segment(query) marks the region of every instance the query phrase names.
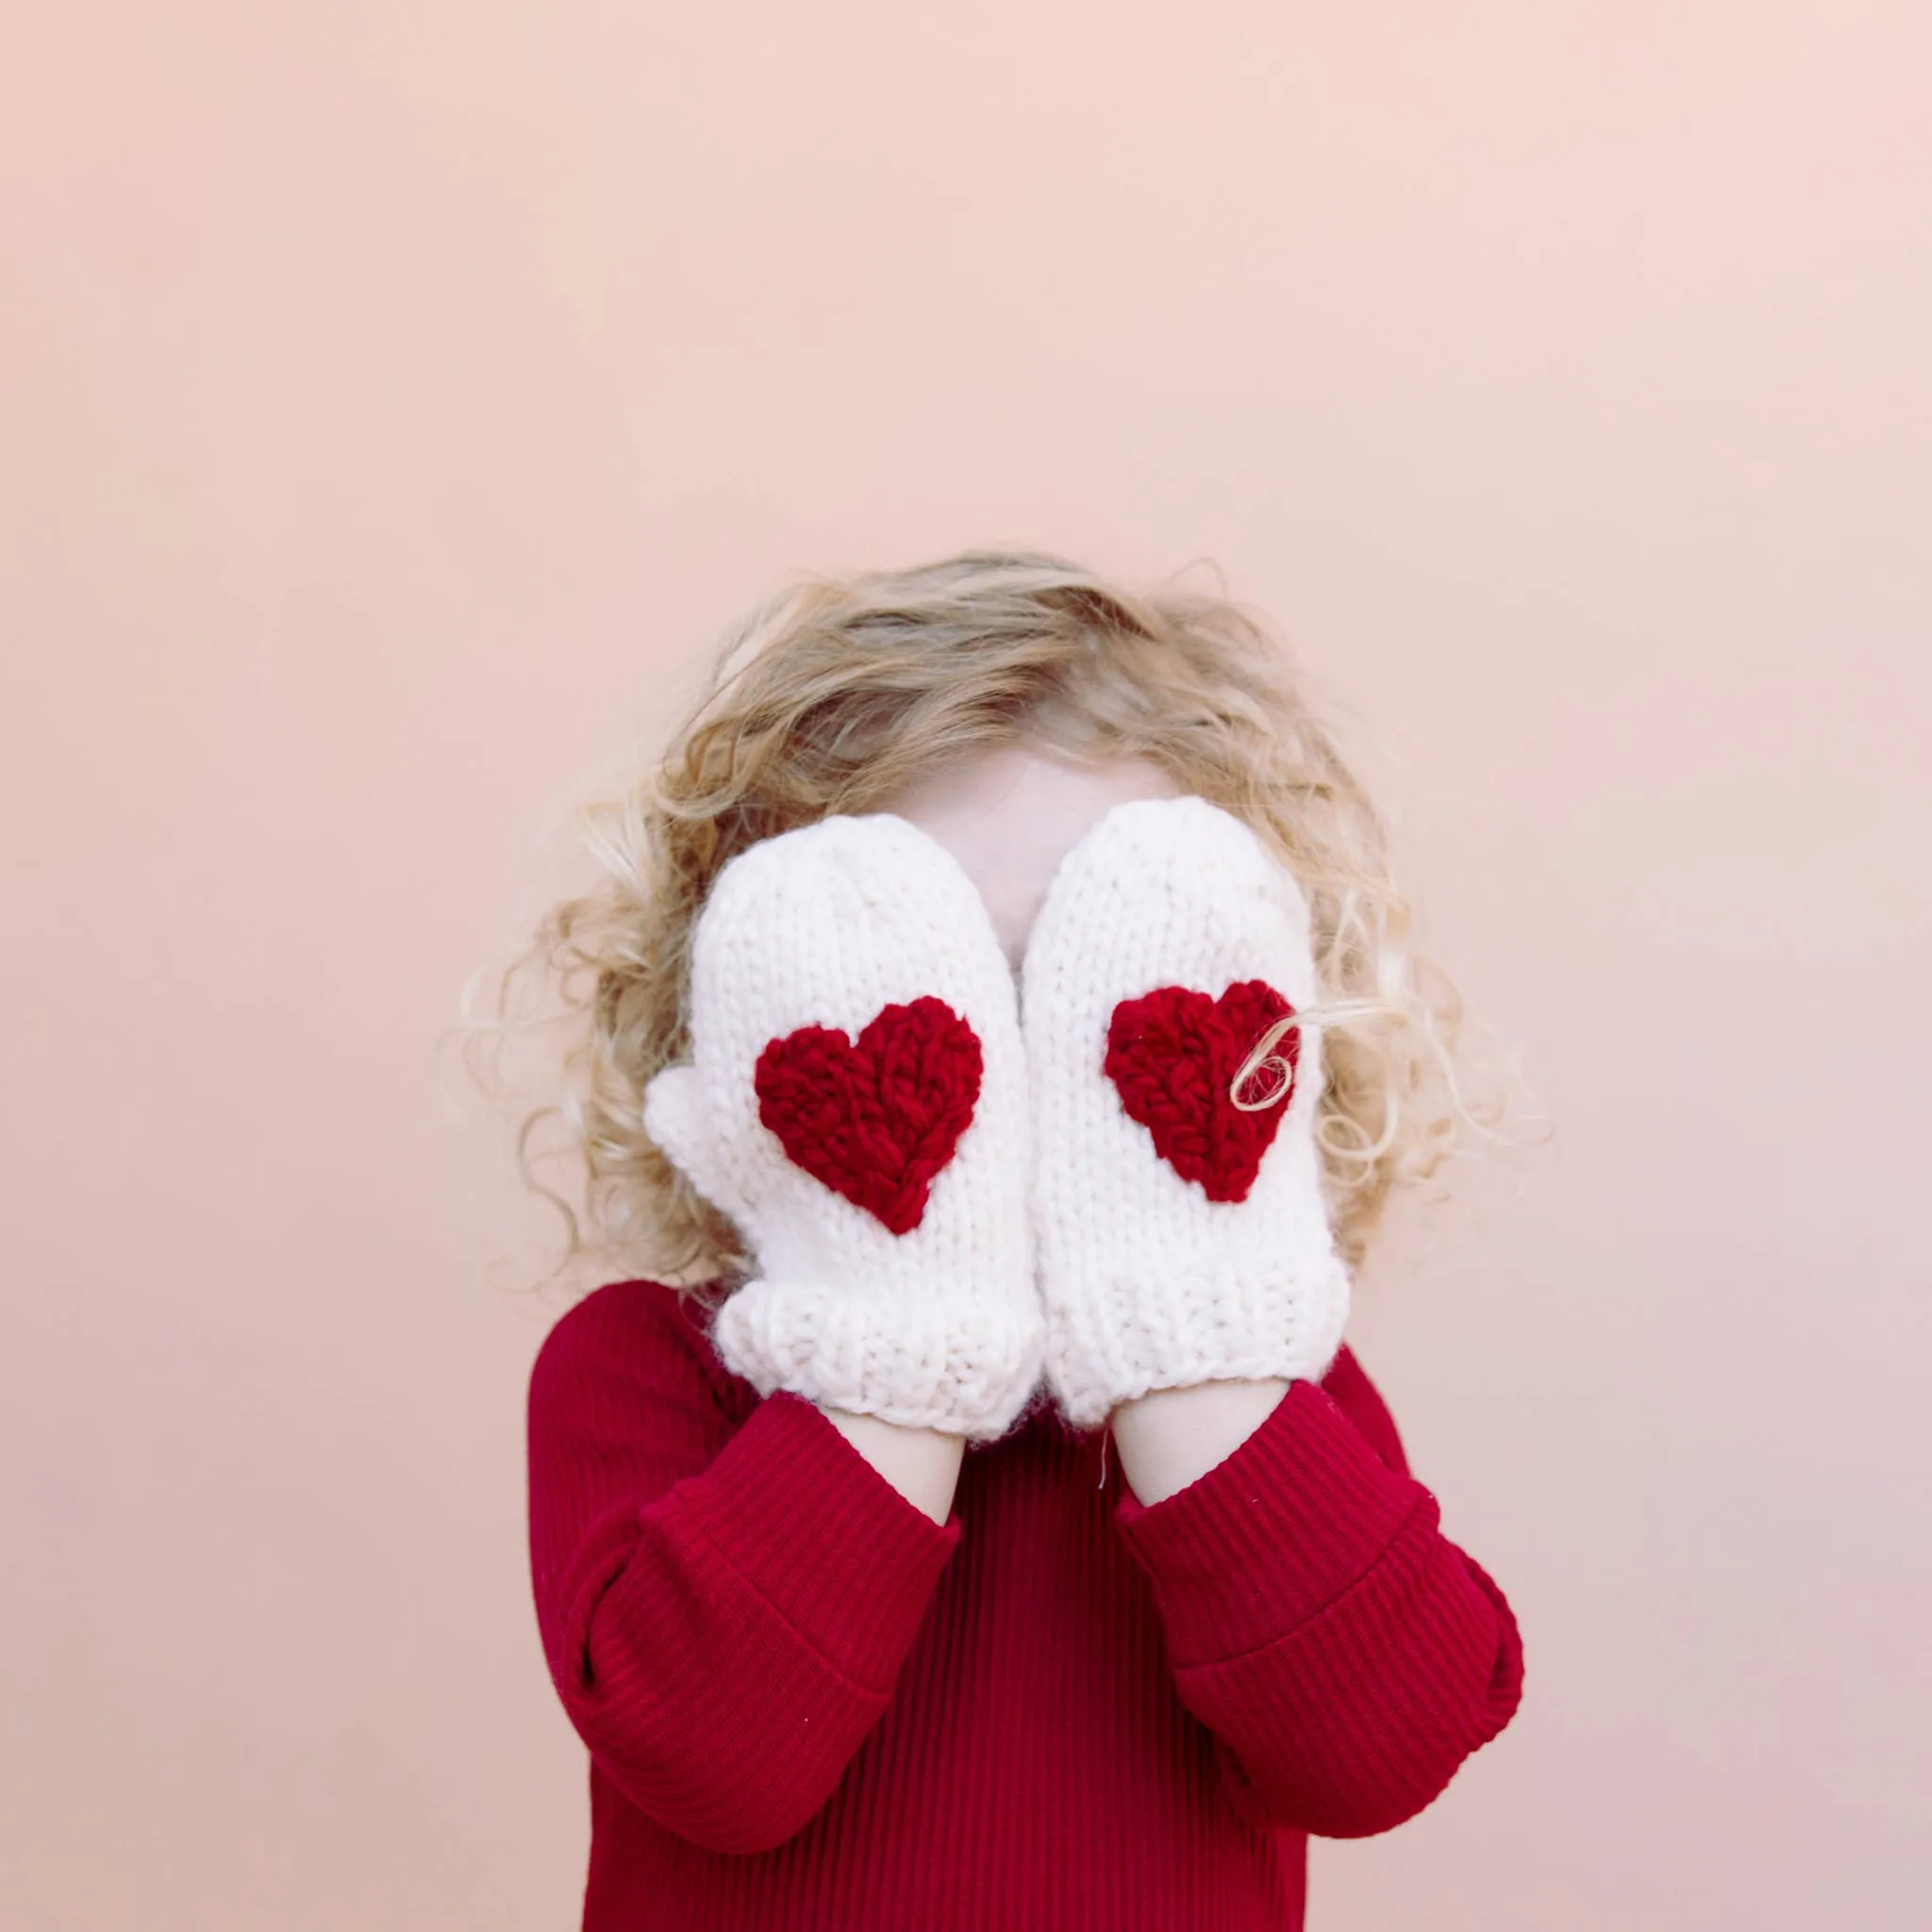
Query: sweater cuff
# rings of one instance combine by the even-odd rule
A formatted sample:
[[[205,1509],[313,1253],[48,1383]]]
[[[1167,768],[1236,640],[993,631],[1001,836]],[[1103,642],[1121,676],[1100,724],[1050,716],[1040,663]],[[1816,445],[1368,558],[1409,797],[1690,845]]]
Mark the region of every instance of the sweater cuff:
[[[847,1679],[871,1692],[890,1693],[942,1570],[962,1533],[957,1516],[941,1527],[900,1494],[811,1403],[781,1391],[763,1400],[709,1465],[701,1481],[680,1486],[686,1519],[791,1627]]]
[[[1128,1550],[1150,1577],[1166,1626],[1170,1657],[1177,1669],[1225,1661],[1270,1644],[1317,1615],[1373,1568],[1412,1512],[1429,1497],[1420,1484],[1389,1469],[1326,1392],[1313,1381],[1295,1381],[1260,1426],[1221,1463],[1186,1488],[1148,1507],[1124,1489],[1116,1515]]]

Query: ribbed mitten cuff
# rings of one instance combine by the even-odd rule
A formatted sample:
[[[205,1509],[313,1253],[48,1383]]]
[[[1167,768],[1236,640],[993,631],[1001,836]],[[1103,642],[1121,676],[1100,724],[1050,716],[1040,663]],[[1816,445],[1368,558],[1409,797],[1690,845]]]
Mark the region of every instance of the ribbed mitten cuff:
[[[994,1440],[1008,1429],[1040,1379],[1043,1342],[1042,1323],[1030,1285],[1008,1301],[944,1291],[942,1283],[910,1307],[900,1291],[869,1293],[852,1287],[810,1288],[760,1280],[742,1287],[720,1309],[712,1334],[722,1359],[764,1394],[784,1390],[844,1412],[867,1414],[905,1427],[934,1428],[974,1440]]]
[[[1152,1392],[1219,1380],[1319,1380],[1338,1350],[1349,1291],[1345,1268],[1324,1243],[1298,1275],[1282,1256],[1255,1255],[1251,1272],[1234,1264],[1210,1271],[1160,1275],[1125,1263],[1103,1277],[1070,1284],[1064,1280],[1049,1312],[1047,1376],[1070,1422],[1077,1428],[1096,1427],[1117,1405]]]

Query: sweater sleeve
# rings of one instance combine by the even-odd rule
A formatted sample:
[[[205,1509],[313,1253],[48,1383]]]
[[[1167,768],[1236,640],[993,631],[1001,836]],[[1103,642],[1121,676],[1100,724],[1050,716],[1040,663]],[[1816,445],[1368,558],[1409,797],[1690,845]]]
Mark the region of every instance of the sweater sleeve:
[[[1440,1532],[1437,1500],[1408,1474],[1391,1419],[1354,1357],[1345,1351],[1323,1385],[1296,1381],[1258,1430],[1203,1478],[1149,1508],[1124,1491],[1118,1516],[1130,1553],[1149,1575],[1163,1618],[1171,1663],[1181,1700],[1214,1735],[1224,1790],[1250,1823],[1342,1838],[1386,1831],[1420,1811],[1441,1792],[1466,1757],[1506,1726],[1520,1701],[1524,1664],[1517,1626],[1503,1595],[1480,1568]]]
[[[541,1348],[531,1377],[528,1412],[530,1541],[536,1609],[550,1673],[571,1720],[599,1766],[638,1807],[663,1826],[714,1852],[752,1853],[780,1845],[817,1815],[884,1709],[960,1528],[957,1518],[942,1528],[905,1500],[810,1404],[782,1392],[756,1405],[735,1426],[722,1388],[671,1289],[627,1282],[600,1290],[559,1320]]]

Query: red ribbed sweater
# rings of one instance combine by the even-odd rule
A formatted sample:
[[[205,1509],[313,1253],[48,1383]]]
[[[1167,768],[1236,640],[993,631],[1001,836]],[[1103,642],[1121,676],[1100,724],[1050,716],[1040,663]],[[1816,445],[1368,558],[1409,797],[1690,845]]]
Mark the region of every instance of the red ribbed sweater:
[[[741,1932],[1234,1932],[1303,1925],[1307,1833],[1352,1837],[1387,1830],[1431,1802],[1465,1757],[1506,1724],[1521,1694],[1521,1649],[1507,1605],[1481,1570],[1440,1533],[1435,1498],[1408,1475],[1389,1412],[1347,1351],[1322,1384],[1295,1383],[1263,1425],[1216,1469],[1154,1507],[1139,1506],[1103,1452],[1104,1432],[1077,1434],[1042,1407],[1002,1441],[966,1453],[952,1517],[942,1528],[899,1495],[810,1404],[785,1393],[762,1401],[712,1354],[701,1307],[652,1282],[604,1287],[559,1320],[536,1361],[529,1402],[531,1543],[538,1618],[554,1682],[591,1755],[591,1845],[583,1920],[587,1932],[724,1927]]]

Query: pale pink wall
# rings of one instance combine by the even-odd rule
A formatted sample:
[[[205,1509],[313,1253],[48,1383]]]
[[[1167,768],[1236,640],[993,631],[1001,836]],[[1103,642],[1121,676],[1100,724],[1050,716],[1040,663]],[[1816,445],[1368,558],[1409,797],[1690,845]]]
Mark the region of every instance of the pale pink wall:
[[[1932,1924],[1924,1870],[1927,1576],[1925,1141],[1932,283],[1924,9],[1822,0],[1668,6],[890,5],[537,8],[497,0],[61,5],[16,8],[0,69],[4,367],[8,1241],[0,1451],[5,1509],[0,1921],[32,1928],[537,1928],[573,1922],[585,1827],[580,1758],[541,1674],[523,1577],[520,1400],[547,1313],[485,1278],[530,1230],[489,1123],[453,1124],[431,1090],[432,1038],[518,895],[523,855],[576,773],[651,722],[714,629],[786,565],[905,561],[972,539],[1027,538],[1141,573],[1209,553],[1286,623],[1386,739],[1437,940],[1481,1008],[1521,1039],[1558,1137],[1442,1216],[1436,1249],[1377,1271],[1358,1329],[1450,1523],[1511,1589],[1529,1637],[1528,1705],[1431,1813],[1389,1840],[1317,1849],[1315,1926],[1588,1932]]]

